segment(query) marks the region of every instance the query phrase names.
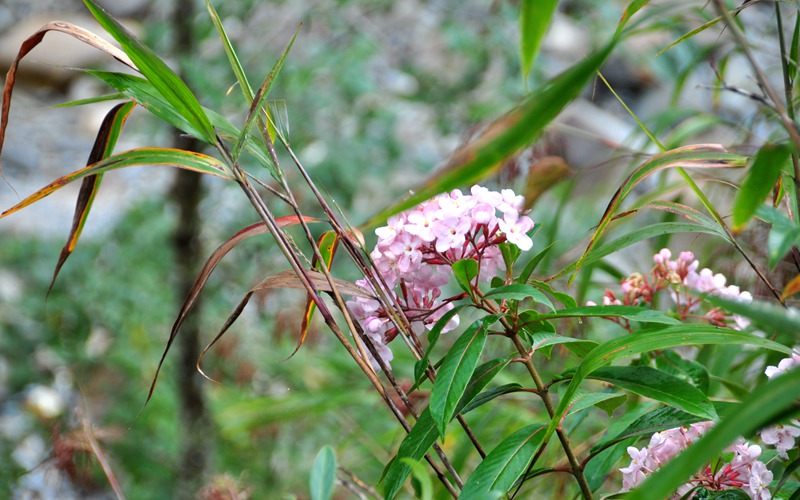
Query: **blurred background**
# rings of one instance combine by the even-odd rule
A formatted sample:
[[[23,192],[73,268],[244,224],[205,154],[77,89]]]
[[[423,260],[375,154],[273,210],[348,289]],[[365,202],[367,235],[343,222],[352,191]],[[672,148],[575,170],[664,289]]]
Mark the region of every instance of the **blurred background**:
[[[0,223],[0,498],[113,498],[109,474],[129,498],[307,498],[308,474],[318,449],[329,443],[336,449],[338,464],[373,486],[404,435],[333,337],[316,324],[306,345],[290,360],[302,315],[303,293],[261,293],[204,362],[204,369],[219,385],[200,378],[193,362],[247,290],[264,277],[287,267],[266,237],[243,243],[222,262],[206,286],[202,301],[167,359],[151,402],[143,409],[149,386],[188,285],[212,249],[257,218],[237,187],[214,179],[196,179],[151,167],[116,170],[106,176],[80,243],[47,296],[53,269],[70,228],[78,185],[68,187]],[[626,1],[563,0],[528,81],[521,80],[518,52],[518,5],[516,1],[440,0],[229,0],[215,4],[253,85],[265,77],[301,22],[302,27],[270,98],[284,100],[292,144],[307,169],[353,224],[359,224],[422,180],[489,121],[511,108],[528,91],[608,41]],[[603,71],[615,90],[669,147],[710,141],[747,150],[773,134],[753,100],[719,91],[713,68],[721,68],[727,84],[758,91],[745,62],[719,30],[709,30],[655,58],[662,48],[715,15],[693,1],[650,2],[648,28],[616,50]],[[531,216],[543,228],[532,252],[557,242],[539,272],[553,274],[579,254],[606,204],[629,170],[654,149],[599,80],[565,111],[540,141],[506,164],[488,185],[523,190],[539,158],[556,157],[574,173],[539,199]],[[83,166],[109,103],[54,108],[59,103],[111,93],[80,68],[123,69],[105,55],[62,34],[52,33],[22,61],[1,162],[7,182],[0,183],[0,205],[4,210],[52,180]],[[203,0],[116,0],[101,3],[181,73],[204,105],[241,124],[247,112]],[[2,0],[0,7],[0,70],[7,71],[24,39],[50,20],[64,20],[100,32],[80,0]],[[635,270],[648,270],[653,248],[662,241],[627,250],[585,280],[577,296],[597,299],[604,286]],[[192,147],[174,131],[138,109],[123,132],[117,151],[148,145]],[[767,70],[779,69],[771,1],[740,16]],[[529,410],[509,397],[511,409],[485,408],[471,418],[478,430],[485,421],[500,429],[530,420]],[[687,237],[695,254],[726,264],[726,251]],[[457,464],[475,462],[464,442],[449,441]],[[653,181],[683,202],[681,187],[662,178]],[[411,379],[410,362],[400,353],[398,377]],[[729,194],[724,186],[709,185],[709,194],[722,202]],[[299,188],[298,197],[314,216],[310,195]],[[728,270],[746,290],[750,276]],[[637,223],[664,219],[664,214],[644,214]],[[342,277],[355,276],[343,263]],[[300,178],[288,168],[292,184]],[[338,498],[351,498],[341,487]],[[276,203],[278,215],[289,213]]]

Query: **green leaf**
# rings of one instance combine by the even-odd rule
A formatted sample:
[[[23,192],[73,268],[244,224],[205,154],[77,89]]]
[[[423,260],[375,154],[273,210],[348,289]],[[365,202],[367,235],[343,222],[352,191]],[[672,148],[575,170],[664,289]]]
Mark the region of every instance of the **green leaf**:
[[[217,31],[222,43],[232,69],[248,106],[253,102],[253,92],[239,59],[225,30],[221,20],[217,12],[213,6],[210,0],[206,0],[206,4],[209,15]]]
[[[782,169],[788,160],[792,150],[790,144],[777,144],[767,143],[761,147],[748,171],[734,202],[733,211],[733,226],[736,231],[742,230],[758,208],[770,194],[781,173]]]
[[[402,463],[410,468],[414,478],[418,481],[420,488],[416,496],[422,500],[431,500],[433,488],[432,482],[427,468],[419,461],[408,458],[399,459]]]
[[[0,214],[0,218],[7,216],[45,197],[69,183],[79,179],[106,172],[110,170],[134,166],[141,166],[145,165],[174,167],[204,173],[230,180],[233,180],[224,164],[215,158],[198,153],[176,149],[160,148],[140,148],[127,151],[111,156],[70,174],[57,179],[4,212]]]
[[[604,410],[610,417],[614,410],[626,401],[627,397],[625,394],[608,392],[601,393],[587,392],[580,390],[573,396],[567,415],[571,415],[595,406]]]
[[[521,429],[506,438],[495,447],[478,466],[466,482],[459,498],[463,500],[483,500],[494,495],[498,492],[503,494],[510,490],[525,471],[543,442],[546,426],[541,424],[532,424]]]
[[[530,298],[535,302],[545,305],[551,310],[555,312],[556,310],[552,303],[547,296],[538,289],[530,285],[518,284],[511,284],[492,289],[483,295],[483,299],[508,299],[521,301]]]
[[[670,326],[642,331],[636,334],[613,339],[592,350],[578,367],[556,410],[544,439],[548,440],[568,410],[568,403],[583,381],[596,370],[619,359],[655,350],[687,345],[722,344],[754,345],[790,354],[791,349],[775,342],[752,335],[729,329],[707,325],[693,324],[689,325]]]
[[[465,414],[503,395],[518,392],[524,388],[521,385],[516,383],[511,383],[489,389],[481,393],[476,397],[460,411],[457,409],[456,414]]]
[[[557,242],[552,242],[545,248],[538,253],[529,261],[516,281],[519,283],[524,283],[528,281],[536,268],[542,260],[553,247]],[[540,228],[540,225],[535,226]]]
[[[558,300],[566,308],[577,308],[578,306],[574,298],[572,298],[569,294],[555,291],[548,283],[534,280],[528,280],[527,283],[549,294]]]
[[[334,452],[331,446],[327,445],[320,450],[315,459],[311,472],[309,482],[310,495],[312,500],[329,500],[333,494],[335,483],[336,460]]]
[[[708,371],[704,365],[695,361],[685,359],[672,351],[663,351],[660,356],[656,358],[657,367],[662,370],[677,376],[682,377],[688,380],[704,394],[708,394],[710,379]]]
[[[650,323],[672,325],[682,324],[675,318],[666,315],[658,311],[642,307],[634,306],[610,305],[597,306],[589,306],[561,309],[554,313],[540,314],[536,315],[536,319],[540,320],[573,317],[619,317],[634,321],[638,321],[644,323]]]
[[[796,16],[795,25],[789,54],[798,54],[798,46],[800,43],[800,17]],[[787,74],[789,81],[793,83],[797,74],[797,60],[791,56],[788,60],[783,62],[787,67]]]
[[[768,238],[767,244],[770,270],[774,270],[778,263],[800,239],[800,230],[795,223],[784,214],[773,207],[762,203],[756,210],[756,215],[764,219],[772,225]]]
[[[583,358],[590,352],[599,345],[597,342],[578,338],[561,336],[554,333],[544,332],[539,332],[531,335],[531,347],[530,352],[534,353],[538,350],[545,347],[559,344],[563,344],[574,353]]]
[[[216,144],[215,131],[209,119],[204,112],[197,99],[188,87],[173,70],[168,67],[155,53],[103,9],[93,0],[84,0],[85,4],[100,25],[119,42],[122,48],[143,75],[155,88],[158,92],[198,133],[197,138],[211,144]]]
[[[442,331],[449,321],[463,309],[467,307],[472,307],[472,304],[460,304],[446,312],[437,321],[428,333],[427,338],[428,342],[428,346],[422,358],[415,363],[414,374],[415,372],[415,380],[414,389],[418,387],[423,381],[431,353],[438,342]]]
[[[401,443],[396,456],[386,467],[384,478],[384,496],[388,499],[393,499],[411,471],[409,466],[400,460],[406,457],[416,461],[421,460],[440,435],[437,426],[431,416],[429,406],[422,413],[414,426]],[[497,374],[511,362],[506,359],[495,359],[481,365],[476,369],[455,409],[454,416],[467,412],[499,396],[519,389],[519,384],[510,384],[514,387],[505,387],[504,391],[496,390],[487,391],[488,397],[480,392],[491,380]]]
[[[469,381],[474,372],[484,348],[489,328],[498,319],[498,315],[492,315],[476,321],[468,328],[454,344],[445,357],[439,370],[432,389],[429,406],[432,416],[441,436],[445,436],[446,424],[454,416],[457,404],[466,390]]]
[[[372,218],[364,225],[372,226],[382,223],[390,216],[408,209],[437,194],[465,185],[471,185],[492,172],[509,156],[535,139],[566,105],[578,96],[588,80],[592,77],[605,60],[616,42],[615,41],[558,76],[528,96],[525,101],[491,124],[481,138],[457,151],[449,165],[415,190],[413,195],[390,206]]]
[[[649,2],[649,0],[633,0],[626,8],[622,15],[617,28],[616,32],[616,36],[620,35],[632,16],[635,14]]]
[[[653,474],[631,493],[628,500],[645,500],[653,498],[666,498],[680,486],[690,476],[715,457],[740,436],[747,437],[760,428],[775,423],[789,409],[795,406],[800,396],[800,370],[795,370],[774,378],[754,391],[751,395],[692,445]]]
[[[555,12],[558,0],[521,0],[519,17],[520,25],[520,39],[521,67],[523,82],[527,80],[532,64],[536,56],[547,29]]]
[[[717,420],[718,416],[712,404],[703,393],[692,385],[678,378],[663,371],[647,366],[608,366],[599,368],[592,373],[589,378],[602,380],[613,384],[618,387],[643,396],[656,400],[707,420]]]
[[[461,289],[472,296],[472,284],[478,274],[479,270],[477,261],[473,259],[464,259],[453,263],[452,267],[453,273],[457,283]]]

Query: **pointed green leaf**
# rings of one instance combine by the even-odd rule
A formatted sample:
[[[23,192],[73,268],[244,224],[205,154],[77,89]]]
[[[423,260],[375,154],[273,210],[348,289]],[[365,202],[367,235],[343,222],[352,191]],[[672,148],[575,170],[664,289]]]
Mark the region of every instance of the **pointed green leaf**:
[[[216,141],[215,131],[209,119],[204,112],[197,99],[188,87],[175,72],[166,65],[155,53],[110,15],[93,0],[84,0],[85,4],[100,25],[119,42],[123,50],[131,59],[142,74],[155,88],[158,92],[198,133],[198,138],[213,145]]]
[[[472,295],[472,284],[477,276],[479,271],[477,261],[473,259],[463,259],[452,264],[452,270],[457,283],[462,290],[471,295]]]
[[[462,334],[444,358],[433,385],[429,406],[432,416],[441,436],[445,435],[447,423],[455,414],[456,406],[464,393],[474,372],[484,348],[490,326],[498,319],[498,315],[492,315],[476,321]]]
[[[206,0],[206,4],[209,15],[217,31],[222,43],[232,69],[236,77],[246,102],[249,107],[253,100],[253,92],[239,59],[225,30],[221,20],[217,12],[213,6],[210,0]]]
[[[331,446],[325,445],[319,452],[316,457],[310,474],[309,483],[310,494],[312,500],[329,500],[333,494],[335,483],[336,460],[334,451]]]
[[[508,299],[521,301],[530,298],[535,302],[545,305],[551,310],[555,312],[556,310],[554,306],[547,296],[537,288],[530,285],[520,284],[511,284],[492,289],[485,294],[482,298],[495,300],[502,299]]]
[[[497,493],[504,494],[511,489],[528,467],[537,451],[544,441],[546,425],[538,424],[532,424],[521,429],[506,438],[495,447],[478,466],[466,482],[459,498],[463,500],[483,500],[491,497]]]
[[[712,404],[703,393],[692,385],[678,378],[663,371],[647,366],[606,366],[596,370],[588,377],[611,383],[618,387],[643,396],[656,400],[707,420],[716,420],[718,417]]]
[[[773,270],[781,260],[800,239],[800,229],[795,222],[790,219],[784,214],[768,204],[762,204],[756,210],[756,215],[770,223],[772,226],[769,233],[767,242],[769,262],[770,269]]]
[[[414,190],[415,194],[390,206],[372,218],[364,225],[371,226],[379,224],[392,215],[412,207],[437,194],[465,185],[471,185],[492,172],[509,156],[535,139],[569,102],[576,98],[587,82],[602,64],[614,46],[614,42],[553,79],[540,89],[532,93],[524,102],[490,125],[487,132],[475,142],[457,151],[447,167],[436,174],[420,187]]]
[[[635,306],[599,305],[597,306],[587,306],[563,309],[559,310],[554,313],[540,314],[535,315],[537,320],[544,320],[573,317],[619,317],[638,322],[672,325],[682,324],[675,318],[666,315],[656,310]]]
[[[787,144],[775,144],[767,143],[761,147],[748,171],[734,202],[733,211],[733,222],[734,230],[742,230],[756,210],[771,193],[775,184],[779,178],[782,170],[789,158],[792,150],[791,146]]]
[[[587,392],[580,390],[573,396],[567,416],[571,415],[595,406],[604,410],[610,417],[614,410],[626,401],[627,397],[624,393],[617,393],[605,392],[601,393]]]
[[[657,367],[662,370],[689,381],[702,392],[707,395],[709,390],[710,378],[709,372],[703,364],[691,360],[685,359],[673,351],[662,351],[661,355],[656,358]]]
[[[653,498],[667,498],[693,474],[741,436],[748,437],[760,428],[777,422],[786,411],[795,406],[800,398],[800,370],[795,370],[774,378],[756,390],[730,413],[712,428],[707,433],[679,455],[667,463],[648,478],[626,498],[630,500],[647,500]]]
[[[559,0],[521,0],[519,17],[520,25],[520,45],[522,78],[526,82],[532,65],[551,20],[555,12]]]

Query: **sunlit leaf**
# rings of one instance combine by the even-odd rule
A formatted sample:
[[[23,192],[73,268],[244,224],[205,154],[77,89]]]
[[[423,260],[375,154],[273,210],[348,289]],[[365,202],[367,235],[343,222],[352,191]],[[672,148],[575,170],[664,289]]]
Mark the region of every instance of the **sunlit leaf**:
[[[141,73],[190,125],[199,132],[198,138],[213,145],[216,141],[215,131],[209,119],[204,112],[197,99],[181,78],[160,59],[156,54],[109,14],[93,0],[83,0],[86,6],[101,26],[119,42],[123,50],[133,62]]]

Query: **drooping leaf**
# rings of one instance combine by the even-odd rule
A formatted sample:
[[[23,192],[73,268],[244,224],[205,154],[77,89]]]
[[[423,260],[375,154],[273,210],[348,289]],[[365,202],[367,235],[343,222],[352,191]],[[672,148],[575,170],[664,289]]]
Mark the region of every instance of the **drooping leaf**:
[[[319,452],[316,457],[310,474],[309,483],[310,496],[312,500],[329,500],[334,492],[335,481],[336,461],[334,450],[331,446],[325,445]]]
[[[588,377],[605,381],[634,393],[656,400],[707,420],[714,420],[718,418],[714,407],[703,393],[692,385],[678,378],[663,371],[647,366],[605,366],[597,369]]]
[[[756,156],[740,189],[735,198],[733,209],[733,224],[734,230],[742,230],[756,210],[770,194],[776,182],[779,178],[782,170],[788,160],[792,150],[790,144],[775,144],[769,143],[762,146]]]
[[[532,64],[538,52],[546,31],[555,12],[559,0],[521,0],[519,17],[521,66],[523,82],[527,80]]]
[[[119,42],[123,50],[134,63],[140,72],[157,90],[199,134],[198,138],[210,144],[214,144],[216,139],[214,128],[197,99],[181,78],[148,47],[110,15],[93,0],[84,0],[85,4],[93,16],[104,29]]]
[[[613,196],[606,209],[584,253],[576,264],[575,269],[579,270],[584,265],[585,260],[617,213],[623,202],[631,192],[635,186],[650,175],[666,168],[727,168],[744,166],[748,157],[741,155],[727,152],[722,146],[711,144],[703,144],[683,147],[661,153],[646,162],[634,170],[623,183]]]
[[[433,196],[463,185],[470,185],[492,172],[506,158],[536,138],[570,101],[576,98],[586,83],[605,60],[614,45],[615,41],[553,79],[540,89],[534,92],[521,104],[491,124],[481,138],[457,151],[447,166],[414,191],[413,195],[390,206],[372,218],[364,225],[373,226],[381,223],[390,216],[412,207]]]
[[[134,166],[166,166],[184,169],[212,175],[228,180],[233,180],[226,165],[215,158],[199,153],[177,149],[161,148],[139,148],[120,153],[103,159],[89,166],[57,179],[4,212],[0,214],[0,218],[7,216],[38,201],[74,181],[116,169]]]
[[[41,42],[46,34],[51,31],[62,32],[75,38],[110,55],[119,61],[133,69],[137,69],[135,65],[125,53],[105,40],[85,29],[70,23],[61,21],[55,21],[45,25],[23,42],[17,54],[6,75],[5,83],[2,96],[2,107],[0,113],[0,154],[2,150],[9,118],[11,101],[19,63],[27,54]],[[0,165],[0,176],[3,169]]]
[[[102,173],[83,178],[77,200],[72,225],[66,242],[59,255],[47,293],[51,291],[60,270],[76,246],[91,209],[96,194],[102,180]],[[135,102],[126,102],[116,106],[107,113],[100,127],[86,165],[91,165],[111,155],[113,151],[122,128],[127,118],[135,105]]]
[[[429,407],[433,419],[436,424],[441,436],[445,436],[446,425],[455,414],[457,404],[463,395],[474,372],[485,345],[489,327],[498,319],[498,315],[491,315],[475,321],[459,338],[447,354],[439,370],[431,392]]]
[[[511,489],[528,467],[537,451],[545,439],[546,424],[532,424],[515,432],[497,445],[478,466],[466,482],[459,498],[463,500],[481,500],[494,497],[499,492],[501,496]]]
[[[775,423],[791,408],[796,405],[800,395],[800,370],[793,370],[785,374],[774,378],[756,390],[703,436],[679,455],[667,463],[648,478],[627,497],[632,500],[643,500],[653,498],[666,498],[698,470],[741,436],[747,437],[760,428]]]

